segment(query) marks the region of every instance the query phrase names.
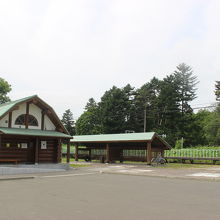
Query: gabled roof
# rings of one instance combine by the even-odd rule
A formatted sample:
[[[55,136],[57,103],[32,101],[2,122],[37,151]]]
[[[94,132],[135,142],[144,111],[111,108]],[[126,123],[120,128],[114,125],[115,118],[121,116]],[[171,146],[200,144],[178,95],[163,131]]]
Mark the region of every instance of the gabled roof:
[[[21,99],[5,103],[0,105],[0,119],[1,119],[11,111],[17,106],[23,103],[34,101],[36,101],[38,104],[35,105],[40,105],[40,107],[50,111],[51,113],[50,117],[48,114],[48,117],[59,126],[64,133],[69,135],[68,131],[66,129],[63,125],[59,118],[55,112],[52,107],[45,102],[36,95],[31,96],[27,97]]]
[[[8,102],[1,104],[0,105],[0,118],[4,117],[8,112],[9,111],[14,107],[19,104],[23,102],[29,101],[31,99],[35,97],[37,97],[37,95],[33,95],[33,96],[26,97],[18,100]]]
[[[169,149],[172,147],[156,133],[154,132],[146,132],[144,133],[133,133],[113,134],[109,134],[91,135],[87,135],[73,136],[73,139],[70,140],[70,142],[75,143],[98,143],[125,142],[141,142],[154,141],[152,140],[157,139],[161,142]]]
[[[50,137],[67,138],[72,138],[72,136],[65,134],[61,132],[45,130],[31,129],[12,128],[11,128],[0,128],[0,133],[10,135],[16,135],[31,136],[46,137]]]

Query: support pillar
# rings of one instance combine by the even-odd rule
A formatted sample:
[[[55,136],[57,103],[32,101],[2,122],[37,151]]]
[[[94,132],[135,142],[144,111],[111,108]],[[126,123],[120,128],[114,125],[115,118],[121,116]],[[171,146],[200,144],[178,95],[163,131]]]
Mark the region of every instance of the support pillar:
[[[8,126],[8,128],[11,128],[12,126],[12,111],[10,112],[9,113]]]
[[[41,116],[41,130],[44,130],[45,116],[45,111],[42,111]]]
[[[2,146],[2,136],[0,134],[0,149]]]
[[[151,164],[152,156],[151,142],[147,142],[147,164],[150,165]]]
[[[89,157],[90,159],[88,160],[92,161],[92,160],[91,147],[89,150]]]
[[[57,146],[57,161],[55,162],[60,163],[61,163],[62,158],[62,154],[61,150],[62,152],[61,148],[62,144],[61,139],[58,139]]]
[[[29,118],[29,102],[27,102],[26,105],[26,109],[25,122],[25,128],[28,129],[29,124],[28,126]]]
[[[68,139],[67,145],[67,149],[66,162],[69,163],[70,161],[70,142]]]
[[[39,160],[39,152],[38,154],[39,150],[39,138],[36,138],[35,149],[35,164],[38,164]]]
[[[75,148],[75,161],[78,161],[78,143],[76,143]]]
[[[106,145],[106,163],[109,163],[110,161],[110,148],[108,142]]]

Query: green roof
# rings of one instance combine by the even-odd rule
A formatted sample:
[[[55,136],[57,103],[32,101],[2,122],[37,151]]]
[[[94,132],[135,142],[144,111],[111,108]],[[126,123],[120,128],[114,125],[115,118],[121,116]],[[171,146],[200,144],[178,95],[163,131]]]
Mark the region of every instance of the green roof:
[[[26,102],[33,100],[31,99],[35,99],[37,100],[48,109],[52,112],[52,114],[53,118],[57,121],[60,126],[65,132],[66,134],[70,134],[69,133],[65,127],[62,123],[57,115],[51,106],[50,106],[41,99],[36,95],[34,95],[32,96],[26,97],[18,100],[12,101],[6,103],[0,104],[0,119],[2,119],[9,111],[13,110],[13,107],[15,107],[20,104]]]
[[[55,131],[43,130],[34,129],[30,129],[12,128],[5,128],[1,127],[0,130],[1,133],[9,135],[16,135],[31,136],[48,137],[66,138],[72,138],[72,136],[59,132]]]
[[[73,136],[73,139],[71,139],[71,142],[108,142],[106,141],[113,142],[132,141],[147,141],[152,140],[152,139],[156,133],[154,132],[147,132],[145,133],[132,133],[114,134],[110,134],[92,135],[87,135]]]
[[[9,102],[8,102],[1,104],[0,105],[0,117],[1,117],[6,113],[12,108],[18,104],[22,102],[24,102],[35,97],[37,97],[37,95],[32,95],[34,96],[31,96],[21,99]]]

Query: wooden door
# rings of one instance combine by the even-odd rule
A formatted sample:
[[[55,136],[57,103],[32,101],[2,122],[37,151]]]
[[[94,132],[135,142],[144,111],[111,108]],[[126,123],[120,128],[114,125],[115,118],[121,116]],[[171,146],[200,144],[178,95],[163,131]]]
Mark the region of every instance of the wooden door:
[[[34,139],[31,139],[28,145],[27,156],[27,163],[34,163],[35,155],[35,143],[36,143]]]

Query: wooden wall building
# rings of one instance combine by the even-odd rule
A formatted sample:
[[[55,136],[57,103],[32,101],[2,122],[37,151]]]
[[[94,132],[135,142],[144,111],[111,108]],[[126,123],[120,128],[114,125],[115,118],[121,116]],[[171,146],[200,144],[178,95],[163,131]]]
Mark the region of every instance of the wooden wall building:
[[[96,160],[98,159],[104,162],[108,162],[121,161],[119,162],[128,161],[139,161],[146,162],[149,164],[151,163],[152,157],[156,157],[160,152],[163,157],[164,151],[165,150],[171,149],[170,145],[157,134],[154,132],[147,132],[145,133],[136,133],[114,134],[92,135],[88,135],[74,136],[70,143],[75,145],[75,158],[76,162],[79,158],[84,158],[90,160]],[[67,154],[67,159],[69,156]],[[69,150],[66,152],[69,153]]]
[[[29,163],[57,163],[61,162],[62,155],[61,154],[61,144],[63,140],[68,140],[72,138],[67,131],[51,106],[46,103],[36,95],[14,101],[5,103],[0,105],[0,163],[4,162]]]

